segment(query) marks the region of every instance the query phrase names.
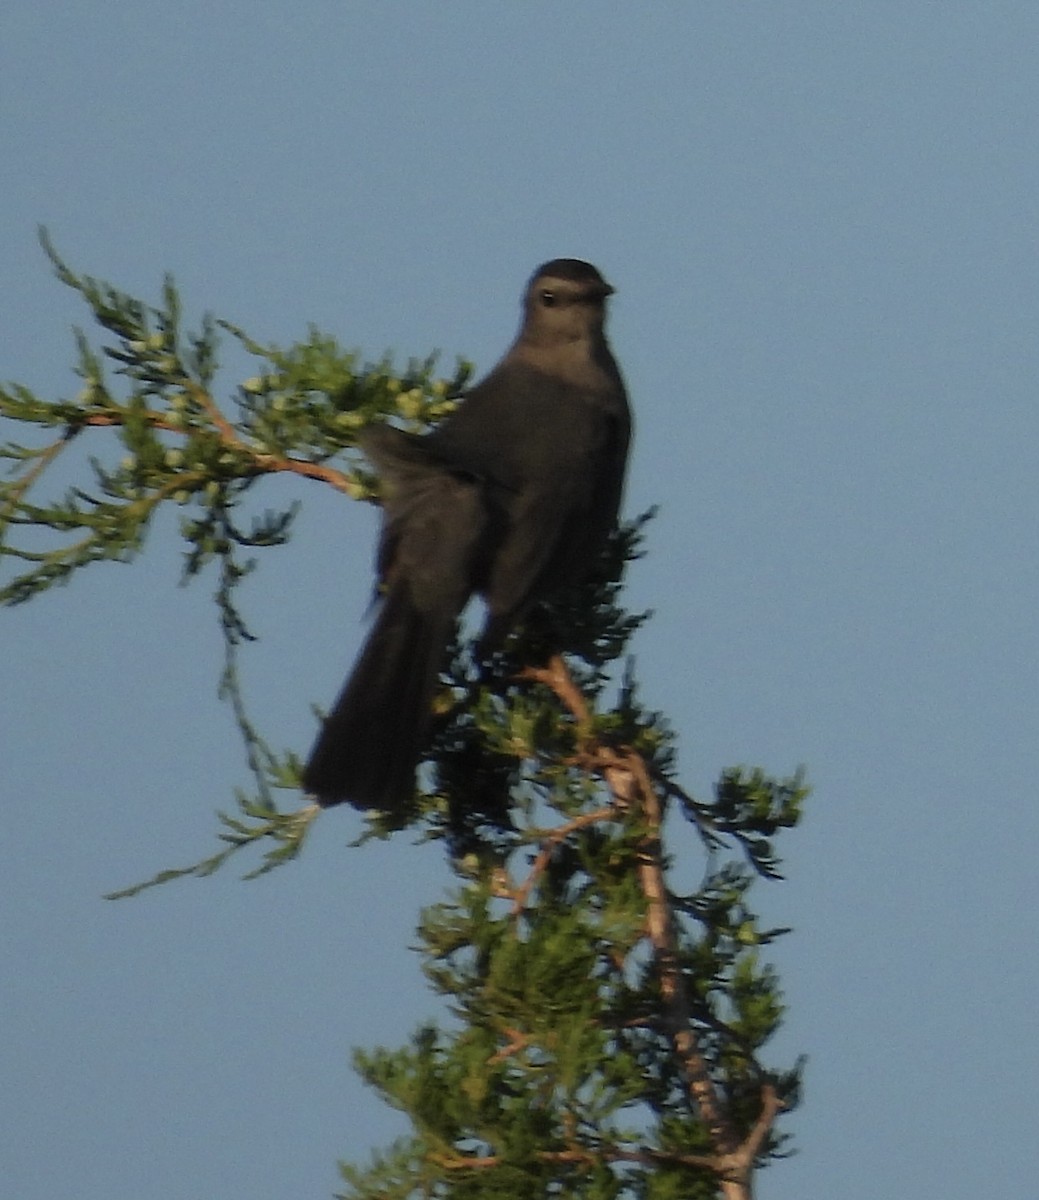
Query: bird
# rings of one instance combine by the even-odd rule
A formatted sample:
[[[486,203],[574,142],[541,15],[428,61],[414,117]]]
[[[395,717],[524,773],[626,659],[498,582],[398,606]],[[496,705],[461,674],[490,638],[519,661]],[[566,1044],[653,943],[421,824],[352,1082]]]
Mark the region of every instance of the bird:
[[[431,432],[418,436],[382,422],[366,427],[357,440],[380,477],[383,515],[377,554],[376,617],[355,664],[320,729],[302,774],[303,789],[324,808],[344,803],[401,820],[415,796],[415,774],[431,730],[433,698],[458,617],[474,593],[484,598],[486,617],[476,652],[485,657],[497,650],[532,607],[587,578],[619,517],[632,424],[625,383],[605,336],[606,302],[614,290],[595,267],[580,259],[557,258],[538,266],[525,286],[519,333],[502,359]]]

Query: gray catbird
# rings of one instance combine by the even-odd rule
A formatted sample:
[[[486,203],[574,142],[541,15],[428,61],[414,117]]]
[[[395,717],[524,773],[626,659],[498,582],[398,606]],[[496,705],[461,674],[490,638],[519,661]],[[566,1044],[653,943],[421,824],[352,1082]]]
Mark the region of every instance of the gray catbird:
[[[605,300],[614,291],[592,265],[575,259],[556,259],[537,268],[525,291],[523,322],[516,341],[493,371],[470,391],[457,410],[427,436],[412,435],[383,424],[364,432],[360,443],[382,478],[384,517],[377,563],[381,599],[375,625],[313,748],[303,776],[304,788],[325,807],[347,801],[359,808],[400,814],[414,793],[416,767],[429,732],[432,700],[456,619],[472,594],[481,593],[488,605],[480,652],[492,652],[531,606],[586,578],[618,516],[631,426],[625,386],[604,334]]]

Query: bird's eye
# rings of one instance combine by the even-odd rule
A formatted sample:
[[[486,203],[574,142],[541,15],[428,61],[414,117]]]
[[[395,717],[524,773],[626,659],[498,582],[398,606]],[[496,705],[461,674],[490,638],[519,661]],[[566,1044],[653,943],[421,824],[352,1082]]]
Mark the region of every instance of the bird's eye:
[[[557,300],[557,297],[555,292],[549,289],[545,289],[540,292],[540,297],[542,304],[546,307],[551,307],[555,305]]]

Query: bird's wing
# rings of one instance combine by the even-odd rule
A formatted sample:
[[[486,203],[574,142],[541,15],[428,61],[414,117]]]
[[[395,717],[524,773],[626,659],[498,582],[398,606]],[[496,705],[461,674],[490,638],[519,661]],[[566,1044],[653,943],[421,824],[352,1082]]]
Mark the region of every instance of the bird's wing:
[[[391,586],[398,577],[406,580],[413,602],[421,611],[453,609],[456,614],[464,605],[473,587],[476,555],[487,526],[487,514],[476,482],[446,469],[443,463],[426,451],[426,438],[418,438],[388,426],[373,426],[361,436],[361,445],[380,473],[383,486],[384,524],[379,551],[379,582]]]
[[[494,557],[486,587],[490,624],[506,628],[522,615],[532,602],[547,596],[583,572],[588,556],[577,542],[592,510],[594,499],[587,472],[572,470],[566,475],[555,478],[550,487],[525,489],[509,504],[507,532]]]

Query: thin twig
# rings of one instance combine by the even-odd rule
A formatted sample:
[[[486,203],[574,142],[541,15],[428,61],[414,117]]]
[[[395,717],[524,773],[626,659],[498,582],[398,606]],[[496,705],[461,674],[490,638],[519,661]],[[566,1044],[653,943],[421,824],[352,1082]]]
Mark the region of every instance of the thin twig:
[[[215,407],[207,410],[219,434],[221,442],[238,452],[246,454],[251,458],[257,473],[291,472],[305,477],[321,480],[343,492],[349,492],[350,484],[346,475],[340,471],[319,463],[257,451],[239,438],[230,424],[222,416],[218,423],[214,414]],[[172,421],[162,413],[154,410],[147,410],[143,414],[151,427],[183,435],[185,431],[181,425]],[[100,427],[122,426],[125,422],[121,416],[110,413],[90,413],[78,425]]]
[[[509,1037],[509,1042],[488,1059],[488,1064],[496,1064],[517,1053],[530,1043],[530,1036],[517,1029],[507,1027],[504,1031]]]
[[[573,715],[578,726],[579,736],[586,737],[590,731],[591,718],[586,699],[575,684],[562,656],[557,653],[552,656],[544,667],[527,666],[519,674],[519,678],[541,683],[552,690]]]
[[[78,431],[78,427],[69,426],[65,429],[61,437],[38,453],[35,464],[9,486],[9,496],[4,511],[0,516],[0,520],[6,519],[7,514],[15,510],[19,502],[35,481],[57,456],[60,451],[71,441]]]
[[[524,909],[530,894],[537,880],[547,867],[556,848],[574,831],[605,820],[616,819],[617,807],[611,804],[581,815],[549,831],[540,841],[540,849],[526,879],[514,892],[512,915],[519,915]]]
[[[191,380],[186,380],[184,384],[184,391],[209,417],[211,421],[220,433],[222,442],[239,448],[247,449],[231,422],[226,418],[208,390]]]

